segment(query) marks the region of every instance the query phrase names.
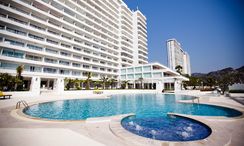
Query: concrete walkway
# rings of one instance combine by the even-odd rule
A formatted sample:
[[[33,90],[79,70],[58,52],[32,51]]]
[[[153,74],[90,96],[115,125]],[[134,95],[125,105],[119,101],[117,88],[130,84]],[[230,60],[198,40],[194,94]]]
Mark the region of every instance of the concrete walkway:
[[[9,100],[0,100],[0,146],[17,146],[21,145],[28,146],[57,146],[74,146],[78,145],[83,146],[89,145],[94,146],[100,146],[104,145],[109,146],[140,146],[140,144],[136,145],[133,142],[122,139],[113,133],[110,128],[110,118],[107,118],[107,120],[100,120],[72,122],[58,122],[42,121],[25,118],[21,117],[20,115],[16,114],[15,107],[16,102],[25,99],[28,103],[55,100],[78,98],[108,98],[111,94],[140,93],[155,93],[155,91],[135,90],[136,91],[130,90],[117,90],[110,92],[106,92],[102,95],[94,95],[90,90],[90,93],[78,92],[72,94],[56,95],[44,95],[37,97],[18,97],[16,96]],[[237,121],[235,120],[227,120],[207,119],[214,124],[219,125],[218,131],[223,129],[223,134],[233,135],[232,136],[230,143],[226,142],[226,146],[230,146],[234,144],[234,146],[242,146],[243,142],[244,132],[244,123],[243,119]],[[232,107],[240,108],[244,110],[244,106],[238,103],[230,98],[224,97],[213,97],[205,96],[205,94],[195,91],[184,91],[178,93],[180,94],[193,95],[200,96],[200,102],[206,103],[226,105]],[[172,142],[170,145],[174,145]],[[216,141],[221,140],[221,138]]]
[[[3,146],[17,146],[15,145],[24,146],[55,146],[53,145],[60,146],[83,146],[81,145],[88,146],[106,146],[91,139],[72,131],[68,129],[63,129],[51,128],[53,129],[47,128],[40,128],[32,129],[34,128],[29,129],[25,128],[0,128],[0,145]]]

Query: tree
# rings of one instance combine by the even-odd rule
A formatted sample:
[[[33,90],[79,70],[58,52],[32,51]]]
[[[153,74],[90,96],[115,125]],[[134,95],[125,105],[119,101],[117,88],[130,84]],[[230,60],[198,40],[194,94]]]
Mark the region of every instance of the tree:
[[[24,70],[24,65],[21,65],[16,68],[17,76],[20,80],[21,79],[24,77],[22,77],[22,73]]]
[[[82,80],[80,80],[76,78],[74,81],[74,84],[77,90],[81,90],[83,88],[80,86],[82,82],[85,82]]]
[[[179,72],[177,73],[182,74],[182,69],[183,69],[181,65],[177,65],[175,68],[176,72]]]
[[[103,85],[103,89],[105,89],[106,85],[107,81],[108,83],[108,78],[104,76],[100,78],[100,82],[101,81]]]
[[[23,90],[23,80],[22,73],[24,70],[24,65],[19,65],[16,69],[16,74],[17,72],[16,79],[15,90],[19,90],[17,91],[22,90]]]
[[[3,91],[7,91],[14,90],[15,85],[17,80],[17,78],[12,76],[7,73],[0,73],[0,90]]]
[[[112,78],[109,80],[109,83],[111,87],[111,89],[112,89],[117,81],[116,79]]]
[[[86,90],[89,90],[90,88],[90,83],[92,80],[91,81],[92,73],[90,72],[86,72],[87,78],[85,81],[86,85]]]
[[[218,80],[218,84],[221,89],[223,95],[226,91],[230,90],[229,89],[229,86],[235,83],[235,77],[233,75],[235,74],[231,73],[228,73],[230,74],[226,74],[221,76],[220,77]]]
[[[72,79],[65,78],[65,81],[66,85],[65,86],[67,90],[71,90],[69,89],[72,88],[74,84],[74,80]]]
[[[124,80],[126,81],[122,81],[122,87],[126,89],[128,89],[128,86],[129,80]]]

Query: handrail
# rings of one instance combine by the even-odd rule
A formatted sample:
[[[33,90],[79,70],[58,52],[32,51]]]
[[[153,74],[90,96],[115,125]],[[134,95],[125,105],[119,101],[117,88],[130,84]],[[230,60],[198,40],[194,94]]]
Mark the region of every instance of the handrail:
[[[192,97],[192,102],[195,103],[194,100],[197,99],[198,103],[200,102],[199,97],[194,97],[193,99]]]
[[[22,103],[24,106],[25,107],[29,107],[28,103],[24,100],[21,100],[17,102],[16,105],[16,109],[20,108]]]

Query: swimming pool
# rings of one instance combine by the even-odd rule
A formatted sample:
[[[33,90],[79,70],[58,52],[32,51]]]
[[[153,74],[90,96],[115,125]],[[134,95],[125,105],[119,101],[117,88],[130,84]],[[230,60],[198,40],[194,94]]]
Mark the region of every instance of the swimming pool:
[[[54,120],[83,120],[89,118],[110,116],[122,114],[135,113],[137,118],[158,117],[166,117],[168,112],[175,113],[188,114],[192,115],[213,116],[217,116],[234,117],[242,115],[242,113],[236,110],[224,107],[210,105],[185,103],[179,103],[175,101],[180,100],[190,99],[194,97],[189,96],[169,94],[125,94],[123,95],[112,95],[111,98],[105,99],[80,99],[64,100],[42,103],[37,104],[24,109],[23,112],[28,115],[33,117]]]

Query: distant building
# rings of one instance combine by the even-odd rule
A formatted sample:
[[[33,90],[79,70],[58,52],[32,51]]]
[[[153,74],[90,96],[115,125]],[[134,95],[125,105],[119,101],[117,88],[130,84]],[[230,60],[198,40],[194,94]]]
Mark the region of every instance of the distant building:
[[[167,45],[168,61],[168,67],[173,70],[175,70],[175,67],[179,65],[182,67],[182,72],[183,74],[187,74],[191,75],[190,58],[189,54],[183,50],[179,42],[178,43],[176,39],[171,39],[167,40]]]

